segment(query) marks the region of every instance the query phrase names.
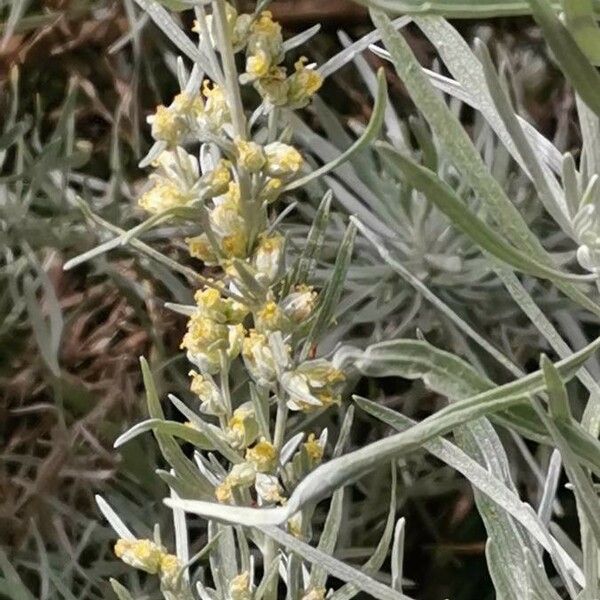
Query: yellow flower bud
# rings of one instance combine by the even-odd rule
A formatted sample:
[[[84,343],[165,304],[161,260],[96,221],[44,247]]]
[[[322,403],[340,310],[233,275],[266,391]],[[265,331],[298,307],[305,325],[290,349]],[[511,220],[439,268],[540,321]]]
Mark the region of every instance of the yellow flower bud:
[[[203,114],[199,120],[201,127],[209,131],[219,131],[224,124],[230,121],[230,113],[229,108],[224,91],[221,87],[216,84],[211,84],[208,80],[204,80],[202,92],[206,100]]]
[[[217,486],[215,489],[215,496],[219,503],[226,503],[230,501],[232,497],[232,489],[230,484],[225,481]]]
[[[207,198],[221,195],[227,192],[227,191],[231,182],[230,164],[228,160],[221,159],[213,170],[207,173],[205,173],[201,179],[200,183]]]
[[[214,252],[206,234],[202,234],[195,237],[184,239],[188,246],[188,251],[192,257],[202,260],[205,264],[210,266],[218,264],[218,260],[216,255]]]
[[[326,588],[322,587],[313,588],[305,591],[304,595],[302,596],[301,600],[325,600]]]
[[[284,238],[279,234],[268,235],[264,234],[260,236],[258,244],[254,254],[254,265],[257,272],[257,278],[268,285],[275,281],[275,280],[282,271],[284,250]]]
[[[266,336],[251,329],[248,336],[244,339],[242,353],[245,365],[253,379],[261,385],[269,385],[275,382],[277,374],[275,362],[268,340]]]
[[[303,57],[295,63],[295,71],[288,79],[288,106],[293,109],[305,107],[311,100],[314,95],[321,87],[323,82],[323,78],[319,73],[312,69],[306,68],[307,59]]]
[[[164,553],[161,559],[160,566],[160,579],[163,590],[173,591],[178,589],[181,581],[179,577],[183,565],[177,556]]]
[[[313,466],[321,462],[324,453],[324,449],[321,445],[320,441],[316,438],[314,433],[311,433],[308,437],[307,441],[303,445],[303,446],[311,460]]]
[[[283,181],[279,178],[268,178],[259,193],[259,197],[263,202],[270,203],[274,202],[278,198],[281,193],[283,186]]]
[[[292,146],[279,142],[274,142],[265,146],[265,152],[267,159],[266,171],[271,176],[285,179],[294,177],[300,170],[303,164],[303,159],[299,152]]]
[[[289,328],[289,322],[282,309],[273,301],[267,301],[255,314],[255,324],[258,331],[267,331],[284,330]]]
[[[163,105],[159,105],[154,115],[150,116],[147,120],[151,127],[152,137],[158,141],[165,141],[170,146],[176,146],[182,139],[186,132],[186,128],[185,124],[181,119],[177,112]]]
[[[140,197],[138,202],[139,206],[151,213],[155,214],[175,207],[184,206],[194,199],[194,196],[184,191],[174,183],[169,180],[161,178],[156,178],[152,187]]]
[[[247,80],[252,81],[259,78],[264,77],[268,74],[271,66],[271,57],[263,50],[258,50],[255,54],[248,57],[246,63],[246,68]]]
[[[251,448],[247,449],[245,457],[245,460],[253,464],[257,472],[266,473],[273,470],[277,461],[277,452],[274,446],[263,437],[260,441]]]
[[[300,285],[295,287],[294,291],[289,294],[284,299],[281,304],[283,311],[290,319],[296,323],[303,323],[311,316],[315,308],[318,298],[318,294],[313,290],[312,286]]]
[[[282,106],[287,105],[289,88],[289,83],[286,77],[286,70],[282,67],[272,67],[267,74],[254,82],[254,87],[265,101],[275,106]]]
[[[203,376],[192,369],[188,374],[192,378],[190,388],[193,393],[197,395],[201,402],[200,410],[205,413],[213,415],[222,415],[226,414],[226,408],[220,390],[213,380],[209,377]]]
[[[254,173],[259,172],[266,163],[266,158],[263,150],[261,146],[255,142],[238,139],[235,142],[235,148],[238,164],[249,172]]]
[[[159,569],[164,550],[152,541],[146,539],[140,540],[119,539],[116,543],[114,549],[115,555],[128,565],[152,574],[156,574]]]
[[[251,403],[244,403],[234,411],[232,417],[229,419],[228,426],[225,432],[228,442],[235,448],[245,448],[254,442],[258,434],[258,426],[254,409]]]
[[[252,593],[250,583],[250,577],[248,571],[244,571],[244,572],[234,577],[230,583],[229,588],[229,598],[232,600],[252,600]]]
[[[258,472],[256,476],[255,487],[258,496],[263,502],[271,504],[286,501],[282,494],[283,494],[283,489],[280,484],[278,478],[275,476]]]

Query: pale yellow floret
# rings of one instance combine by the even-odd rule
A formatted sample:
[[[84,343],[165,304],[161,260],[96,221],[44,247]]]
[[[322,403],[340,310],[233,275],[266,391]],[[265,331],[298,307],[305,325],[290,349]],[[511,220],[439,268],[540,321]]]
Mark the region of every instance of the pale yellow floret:
[[[186,131],[185,123],[182,121],[177,112],[163,105],[157,106],[155,114],[151,116],[148,120],[152,127],[152,135],[155,140],[164,141],[170,146],[176,146],[181,140]]]
[[[115,555],[128,565],[152,574],[156,574],[159,569],[164,550],[153,542],[147,539],[137,540],[123,539],[119,539],[114,546]]]
[[[266,473],[273,470],[277,461],[277,451],[274,446],[263,437],[260,441],[251,448],[246,451],[245,460],[253,464],[257,472]]]
[[[267,203],[270,203],[277,199],[281,193],[283,186],[283,181],[279,178],[268,178],[266,182],[263,186],[259,194],[260,200]]]
[[[254,82],[254,87],[265,101],[275,106],[284,106],[288,103],[289,83],[286,77],[286,72],[284,68],[279,66],[273,66],[265,76],[258,79]]]
[[[272,283],[280,272],[283,265],[284,238],[279,234],[274,234],[270,235],[262,234],[259,238],[258,244],[254,254],[254,265],[258,275],[265,279],[268,284]]]
[[[252,79],[256,79],[264,77],[268,74],[271,66],[271,57],[264,51],[260,49],[257,53],[248,57],[246,63],[246,72],[250,77]]]
[[[323,587],[314,587],[305,591],[303,596],[302,596],[301,600],[325,600],[326,589]]]
[[[185,241],[187,243],[189,252],[192,257],[200,259],[208,265],[215,265],[218,261],[216,254],[215,254],[206,234],[202,234],[191,238],[186,238]]]
[[[160,566],[160,578],[163,589],[170,590],[174,590],[178,588],[179,576],[183,565],[176,555],[164,553],[161,559]]]
[[[288,323],[283,312],[276,302],[272,301],[267,301],[255,314],[255,321],[258,329],[272,331],[283,328]]]
[[[229,420],[227,428],[225,433],[230,444],[236,448],[245,448],[254,442],[258,434],[258,426],[254,410],[250,404],[247,403],[237,408]]]
[[[262,11],[258,19],[255,20],[252,26],[252,33],[261,35],[271,39],[277,39],[281,34],[281,25],[277,22],[273,20],[273,16],[271,11]]]
[[[284,312],[290,319],[296,323],[304,323],[313,313],[317,303],[318,295],[314,290],[312,286],[302,284],[295,287],[293,291],[284,298],[282,302],[282,308]]]
[[[221,159],[213,170],[207,173],[205,173],[201,179],[201,183],[205,196],[209,198],[211,197],[218,196],[227,192],[231,183],[231,175],[230,171],[231,165],[229,161]]]
[[[279,142],[274,142],[265,146],[265,151],[267,158],[267,162],[266,169],[269,175],[280,178],[289,178],[294,176],[301,170],[303,163],[303,159],[300,153],[292,146]]]
[[[219,503],[227,503],[231,500],[232,496],[232,490],[231,485],[226,482],[220,483],[215,489],[215,497]]]
[[[174,183],[166,179],[158,178],[150,189],[141,196],[138,202],[141,207],[151,213],[158,213],[175,207],[184,206],[191,200],[191,196],[185,193]]]
[[[209,80],[204,80],[202,92],[206,100],[203,115],[203,125],[208,129],[212,131],[218,131],[224,124],[230,120],[230,113],[225,93],[223,89],[216,84],[211,84]]]
[[[311,433],[306,441],[303,445],[305,449],[313,464],[319,463],[323,458],[324,450],[319,441],[316,437],[314,433]]]
[[[233,600],[251,600],[252,596],[252,591],[250,585],[250,577],[248,571],[244,571],[244,572],[234,577],[231,581],[229,587],[229,597]]]
[[[289,88],[288,93],[288,105],[291,108],[301,108],[307,105],[315,94],[321,87],[323,83],[323,77],[316,71],[306,67],[307,57],[301,57],[295,64],[295,71],[288,79]]]
[[[238,165],[251,173],[256,173],[262,169],[266,162],[266,158],[262,146],[252,141],[243,140],[238,138],[235,142],[235,148]]]

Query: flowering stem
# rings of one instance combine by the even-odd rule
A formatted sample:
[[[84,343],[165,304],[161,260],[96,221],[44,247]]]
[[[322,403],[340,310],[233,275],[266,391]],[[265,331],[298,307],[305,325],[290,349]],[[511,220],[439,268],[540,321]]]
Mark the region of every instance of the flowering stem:
[[[278,453],[279,453],[283,445],[287,420],[288,408],[285,400],[278,398],[277,403],[277,409],[275,426],[274,437],[274,445]]]
[[[228,417],[232,415],[232,405],[229,381],[229,360],[224,350],[220,350],[220,355],[221,369],[220,380],[222,395],[224,399]]]
[[[232,118],[232,123],[235,135],[246,140],[246,121],[240,91],[238,80],[238,74],[235,62],[231,40],[229,35],[224,0],[213,0],[212,4],[214,13],[216,17],[218,47],[220,51],[223,67],[227,94],[229,98],[230,109]]]

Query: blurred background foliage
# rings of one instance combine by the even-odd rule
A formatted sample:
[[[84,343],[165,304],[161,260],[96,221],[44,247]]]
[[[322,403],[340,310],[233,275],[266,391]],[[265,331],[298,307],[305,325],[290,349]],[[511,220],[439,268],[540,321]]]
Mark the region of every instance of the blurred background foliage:
[[[121,577],[133,591],[153,597],[153,585],[111,559],[112,534],[97,513],[93,498],[99,491],[141,530],[158,515],[164,488],[152,474],[157,460],[153,442],[143,435],[117,453],[111,449],[114,438],[143,413],[138,357],[146,354],[162,365],[163,387],[186,394],[184,364],[176,358],[185,320],[164,308],[165,301],[187,301],[190,293],[185,281],[124,247],[64,273],[65,261],[99,244],[105,234],[86,220],[73,199],[79,193],[98,216],[126,230],[140,219],[134,202],[145,173],[136,166],[151,145],[144,117],[178,91],[175,50],[131,0],[0,0],[0,251],[0,542],[5,551],[0,554],[0,598],[112,598],[106,582],[109,576]],[[416,583],[410,591],[424,600],[445,597],[460,599],[493,597],[484,559],[485,533],[469,485],[448,468],[421,452],[413,454],[404,467],[399,507],[408,521],[405,571]],[[455,23],[469,41],[476,33],[509,59],[515,106],[563,151],[579,147],[579,132],[572,126],[573,97],[546,52],[539,31],[527,17]],[[322,30],[310,43],[311,58],[321,63],[341,48],[337,31],[343,28],[353,40],[373,28],[365,10],[346,0],[290,0],[272,3],[272,10],[290,35],[320,22]],[[522,316],[503,302],[504,291],[483,286],[471,299],[446,285],[446,299],[467,308],[470,319],[493,339],[508,339],[524,365],[545,347]],[[353,509],[342,545],[344,560],[360,562],[377,542],[386,516],[389,481],[387,473],[375,473],[353,489]],[[344,131],[352,132],[369,117],[373,101],[356,68],[348,65],[328,80],[321,97]],[[418,382],[361,380],[357,392],[392,406],[401,401],[404,413],[420,419],[441,403]],[[422,305],[407,308],[411,336],[420,327],[433,342],[463,352],[434,311]],[[531,453],[507,440],[516,481],[525,495],[537,493],[539,475],[525,465]],[[368,417],[357,415],[353,444],[358,446],[387,434],[386,427]],[[404,121],[415,111],[390,68],[389,83],[395,109]],[[423,65],[431,66],[435,51],[411,26],[404,31]],[[152,244],[184,263],[185,251],[172,245],[168,227],[151,233]],[[496,166],[508,185],[519,186],[517,171],[499,153]],[[466,126],[476,134],[478,125],[471,110],[457,107]],[[302,235],[312,211],[300,210],[292,227]],[[573,509],[566,495],[564,528],[571,533]],[[304,114],[308,124],[326,136],[313,110]],[[542,231],[548,223],[535,211],[527,217]],[[364,54],[372,67],[384,64],[376,55]],[[366,319],[358,329],[371,335],[374,325]],[[386,306],[386,297],[372,298],[375,307]],[[191,27],[190,14],[180,16],[187,29]]]

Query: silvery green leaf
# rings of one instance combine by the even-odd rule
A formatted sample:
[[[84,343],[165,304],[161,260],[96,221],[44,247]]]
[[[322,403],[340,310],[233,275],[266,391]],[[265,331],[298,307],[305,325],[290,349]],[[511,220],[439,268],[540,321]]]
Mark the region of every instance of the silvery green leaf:
[[[528,576],[528,591],[530,600],[560,600],[560,597],[550,582],[546,573],[542,566],[539,562],[530,552],[526,550],[526,561]]]
[[[196,46],[190,39],[181,29],[165,9],[155,0],[136,0],[139,6],[148,13],[154,22],[177,47],[182,52],[195,63],[200,64],[205,71],[210,75],[212,71],[211,67],[200,52]]]
[[[598,510],[598,496],[594,489],[590,477],[581,466],[554,418],[550,418],[537,400],[532,396],[531,401],[537,413],[553,438],[561,454],[566,471],[570,481],[573,485],[579,508],[585,515],[590,528],[598,544],[600,544],[600,514]],[[551,402],[558,404],[564,402],[565,390],[563,394],[564,383],[561,376],[552,364],[546,364],[545,373],[552,372],[552,377],[546,383],[549,396],[554,395],[555,399]],[[556,398],[559,394],[562,398]]]
[[[136,538],[132,532],[128,528],[125,524],[110,506],[100,495],[96,495],[95,498],[98,507],[116,533],[123,539],[135,540]]]
[[[585,104],[577,94],[576,99],[577,112],[579,116],[580,128],[583,141],[581,169],[585,179],[596,173],[600,173],[600,149],[597,140],[600,135],[600,117]]]
[[[331,191],[328,191],[323,197],[314,218],[307,236],[306,241],[298,260],[290,286],[297,283],[303,283],[309,280],[322,246],[329,218],[332,196]]]
[[[140,169],[146,168],[154,162],[167,147],[166,142],[162,141],[156,141],[152,146],[146,156],[140,161],[138,165]]]
[[[560,226],[564,232],[573,238],[573,233],[564,196],[554,176],[543,162],[538,160],[535,149],[530,143],[515,113],[510,100],[497,74],[487,47],[480,40],[476,39],[475,44],[477,55],[483,67],[483,71],[489,92],[495,107],[522,160],[542,203],[548,212]]]
[[[520,499],[512,487],[507,487],[503,481],[492,474],[454,444],[442,438],[425,443],[423,447],[437,458],[447,464],[467,478],[472,485],[485,494],[523,526],[537,542],[545,548],[554,561],[564,565],[565,570],[580,584],[584,583],[583,573],[570,557],[552,537],[531,507]],[[357,398],[357,404],[365,411],[401,431],[413,425],[414,421],[403,415],[390,409],[361,398]]]
[[[191,305],[181,304],[166,302],[164,306],[168,309],[176,313],[189,317],[193,316],[197,310],[197,306]]]
[[[280,464],[284,465],[288,462],[295,452],[297,448],[304,438],[306,436],[302,431],[288,440],[283,446],[280,455]]]
[[[339,431],[338,438],[333,453],[333,457],[341,456],[347,444],[349,438],[354,417],[354,406],[350,405],[346,411],[342,424]]]
[[[509,600],[519,598],[523,598],[529,600],[528,596],[524,596],[521,590],[516,584],[514,579],[507,573],[506,564],[506,558],[503,554],[501,548],[491,536],[487,541],[485,551],[488,567],[493,581],[497,600]]]
[[[469,19],[473,18],[482,19],[493,17],[527,15],[531,14],[531,8],[526,0],[434,0],[430,1],[418,0],[354,0],[358,3],[388,11],[392,14],[401,13],[411,15],[430,14],[444,16],[448,18],[458,19],[465,18]],[[562,6],[560,0],[553,0],[552,5],[558,7]]]
[[[311,346],[318,338],[327,327],[334,316],[336,307],[342,292],[346,276],[354,246],[354,242],[356,234],[356,229],[354,225],[350,224],[347,229],[341,242],[336,260],[326,288],[321,294],[318,306],[316,310],[315,317],[305,341],[301,356],[303,360],[307,357]]]
[[[243,458],[225,442],[221,436],[220,430],[212,428],[211,424],[207,423],[198,415],[186,406],[182,401],[172,394],[169,394],[169,398],[173,404],[193,425],[208,441],[208,449],[216,449],[226,458],[234,464],[243,463]]]
[[[397,521],[394,532],[394,536],[391,554],[391,564],[392,586],[395,590],[402,591],[402,579],[404,555],[405,533],[405,519],[402,518]]]
[[[119,436],[114,443],[114,447],[118,448],[143,433],[150,431],[156,431],[179,438],[192,444],[197,447],[205,450],[214,449],[214,445],[209,437],[202,432],[178,422],[165,420],[157,418],[152,418],[141,422],[133,426],[127,431]]]
[[[384,118],[387,93],[387,86],[383,70],[379,69],[377,76],[377,94],[371,117],[367,126],[362,134],[350,147],[326,164],[308,174],[293,181],[286,186],[284,191],[290,191],[304,186],[314,180],[336,169],[364,148],[376,138],[381,128]]]
[[[198,489],[207,495],[212,496],[212,487],[209,483],[199,472],[193,463],[188,459],[172,436],[155,431],[153,431],[165,460],[174,468],[176,473],[187,481],[196,485]],[[148,411],[151,418],[160,419],[164,420],[164,413],[160,404],[153,377],[148,364],[143,356],[140,360],[144,385],[146,392]]]
[[[367,561],[361,568],[361,571],[368,574],[375,574],[381,567],[386,559],[393,539],[396,508],[397,504],[396,489],[397,480],[396,465],[392,463],[390,493],[390,501],[388,513],[384,530],[380,539],[373,553]],[[348,583],[331,595],[331,600],[349,600],[355,596],[360,589],[352,583]],[[394,588],[400,593],[402,592],[395,587]]]
[[[347,582],[352,582],[353,586],[373,597],[382,600],[410,600],[409,597],[386,586],[362,572],[324,553],[276,527],[269,526],[259,528],[262,532],[301,557],[305,560],[313,564],[317,563],[324,568],[333,576]]]
[[[551,519],[553,506],[558,488],[562,467],[560,452],[555,449],[551,456],[546,477],[544,484],[543,492],[538,509],[538,515],[541,521],[547,526]]]
[[[580,97],[595,114],[600,116],[600,75],[591,63],[568,30],[555,13],[551,4],[548,0],[528,0],[535,20],[542,29],[545,39],[553,51],[554,57],[561,67],[563,73],[573,86]]]
[[[465,180],[481,198],[485,202],[485,206],[499,227],[502,235],[518,249],[531,255],[533,259],[547,265],[551,263],[548,255],[531,231],[515,206],[506,195],[498,181],[491,175],[469,137],[459,121],[432,87],[407,43],[399,33],[395,31],[387,17],[381,11],[371,10],[371,17],[382,34],[382,38],[390,54],[397,73],[406,86],[409,93],[427,120],[432,130],[445,151],[446,156],[464,176]],[[567,295],[596,314],[600,314],[600,306],[572,284],[567,282],[558,282],[557,287]]]
[[[451,188],[437,177],[433,172],[419,165],[387,144],[378,144],[377,148],[390,168],[394,170],[410,185],[421,192],[445,214],[457,227],[484,250],[493,256],[519,270],[535,276],[549,279],[554,282],[588,279],[588,276],[574,275],[564,273],[538,260],[527,253],[511,245],[482,220],[472,213]]]
[[[304,31],[284,41],[283,46],[284,52],[287,52],[295,48],[304,44],[312,38],[319,32],[321,28],[321,24],[315,24],[315,25]]]
[[[304,506],[321,498],[341,486],[357,479],[385,462],[409,453],[424,444],[451,431],[460,425],[489,413],[506,409],[521,401],[524,395],[535,394],[546,390],[542,371],[536,371],[515,381],[456,402],[443,408],[407,430],[375,442],[345,455],[326,462],[313,471],[297,486],[285,507],[262,509],[227,506],[209,502],[165,499],[166,505],[178,505],[185,510],[210,518],[252,526],[257,525],[280,524]],[[562,377],[567,380],[573,377],[589,356],[600,347],[600,338],[572,356],[555,364]]]
[[[109,580],[112,588],[119,600],[134,600],[134,599],[130,592],[122,585],[118,581],[111,577]]]
[[[351,61],[359,54],[368,48],[372,44],[376,43],[380,38],[380,33],[376,30],[367,34],[345,48],[318,67],[318,72],[325,78],[329,76]],[[403,16],[391,22],[398,30],[410,23],[412,19],[406,16]]]
[[[261,436],[265,437],[266,441],[271,441],[271,436],[269,424],[269,398],[267,390],[258,389],[252,381],[249,385],[250,394]]]
[[[333,555],[335,548],[339,531],[342,521],[344,497],[344,488],[340,488],[333,494],[329,509],[317,547],[321,551],[328,555]],[[318,588],[324,587],[327,579],[327,572],[322,566],[316,563],[311,570],[309,587]]]
[[[257,587],[254,593],[254,600],[262,600],[263,597],[267,589],[276,579],[279,572],[280,563],[281,559],[279,555],[277,555],[268,566],[259,585]]]
[[[388,139],[397,147],[406,147],[406,144],[398,116],[388,97],[385,102],[384,121],[386,131]],[[364,57],[361,55],[355,55],[353,61],[361,77],[373,98],[377,98],[377,79],[375,74]],[[343,46],[348,48],[352,44],[351,39],[342,30],[337,34]],[[376,173],[364,173],[362,177],[368,177]]]

